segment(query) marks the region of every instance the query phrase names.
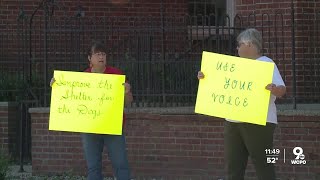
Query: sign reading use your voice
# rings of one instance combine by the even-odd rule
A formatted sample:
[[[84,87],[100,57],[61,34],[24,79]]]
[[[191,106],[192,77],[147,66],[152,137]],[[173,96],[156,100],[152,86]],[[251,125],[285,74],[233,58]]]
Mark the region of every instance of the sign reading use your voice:
[[[257,60],[253,60],[237,57],[213,53],[207,52],[203,52],[202,58],[201,69],[205,76],[204,79],[199,80],[199,84],[195,109],[196,113],[245,122],[261,125],[266,125],[267,115],[270,95],[270,91],[265,89],[266,85],[271,83],[274,69],[274,64],[269,62],[264,62]]]

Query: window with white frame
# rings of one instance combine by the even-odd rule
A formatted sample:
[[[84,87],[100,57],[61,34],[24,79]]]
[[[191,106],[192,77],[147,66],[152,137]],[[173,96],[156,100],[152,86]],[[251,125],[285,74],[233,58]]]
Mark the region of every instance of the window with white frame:
[[[201,47],[201,48],[225,54],[234,54],[234,30],[229,30],[234,28],[235,4],[234,0],[189,0],[188,9],[190,18],[188,29],[188,39],[190,39],[193,45]]]
[[[225,14],[226,16],[227,14],[230,18],[230,25],[232,25],[234,13],[234,0],[189,0],[188,3],[188,12],[190,16],[192,19],[192,25],[216,26],[226,25],[227,23]]]

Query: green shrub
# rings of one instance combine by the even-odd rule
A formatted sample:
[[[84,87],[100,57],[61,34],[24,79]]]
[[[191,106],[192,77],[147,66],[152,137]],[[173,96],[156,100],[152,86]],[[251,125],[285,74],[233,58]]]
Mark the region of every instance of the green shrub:
[[[20,73],[16,72],[9,72],[3,71],[1,72],[0,73],[0,102],[3,101],[18,101],[22,99],[25,94],[23,94],[27,91],[25,91],[28,86],[27,82]],[[39,88],[43,87],[43,79],[42,81],[39,75],[34,74],[32,78],[32,88]],[[29,86],[31,86],[30,83]]]
[[[6,178],[7,173],[9,169],[9,162],[10,164],[9,158],[5,153],[0,150],[0,179],[3,180]]]

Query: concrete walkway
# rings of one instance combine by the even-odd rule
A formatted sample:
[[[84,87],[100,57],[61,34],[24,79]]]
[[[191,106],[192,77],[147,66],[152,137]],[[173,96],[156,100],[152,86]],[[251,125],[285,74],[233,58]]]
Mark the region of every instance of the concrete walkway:
[[[24,172],[19,172],[20,170],[20,166],[18,165],[14,165],[9,167],[9,171],[7,175],[9,180],[26,180],[30,179],[30,178],[32,175],[32,166],[30,165],[25,165],[23,166]]]

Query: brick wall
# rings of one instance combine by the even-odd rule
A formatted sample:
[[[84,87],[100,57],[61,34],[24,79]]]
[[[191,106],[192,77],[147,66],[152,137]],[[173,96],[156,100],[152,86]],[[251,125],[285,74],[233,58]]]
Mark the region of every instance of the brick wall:
[[[319,88],[313,88],[317,86],[312,82],[313,78],[313,74],[318,74],[320,68],[319,57],[320,50],[319,38],[320,34],[319,27],[320,21],[319,19],[320,15],[320,11],[319,2],[315,1],[298,1],[297,3],[296,16],[296,23],[297,27],[296,32],[296,48],[297,70],[297,77],[298,95],[308,90],[312,92],[307,98],[312,100],[315,93],[311,91],[316,91],[317,97],[315,98],[319,99]],[[317,76],[316,79],[320,79]]]
[[[292,70],[291,61],[292,57],[291,32],[291,0],[267,1],[269,0],[240,0],[236,2],[236,12],[244,19],[243,24],[244,27],[254,27],[261,31],[263,36],[264,43],[263,44],[263,50],[264,54],[270,57],[277,63],[278,67],[281,72],[287,87],[288,96],[291,97],[292,87]],[[283,16],[276,15],[280,12]],[[283,27],[281,26],[283,21]]]
[[[60,1],[50,1],[54,3],[56,16],[74,16],[78,11],[80,6],[82,6],[82,10],[85,12],[84,16],[145,16],[147,15],[160,16],[161,10],[161,2],[163,2],[163,7],[164,13],[176,13],[185,14],[187,9],[187,0],[177,0],[173,1],[169,0],[117,0],[97,0],[93,2],[88,0],[84,0],[80,1],[76,0]],[[30,16],[36,8],[40,3],[42,1],[30,0],[19,1],[17,0],[2,0],[0,3],[0,16],[1,22],[10,21],[15,21],[19,14],[20,7],[22,7],[26,15]],[[40,8],[38,15],[42,15],[42,9]]]
[[[150,16],[157,18],[149,23],[147,18],[141,23],[150,24],[161,24],[161,17],[171,16],[178,16],[187,14],[187,0],[178,0],[174,1],[166,0],[158,1],[160,0],[97,0],[93,2],[86,0],[81,1],[77,0],[62,1],[56,0],[42,0],[47,3],[48,1],[50,16],[57,21],[55,23],[59,28],[59,24],[66,23],[66,18],[75,17],[81,11],[86,20],[84,30],[92,32],[84,35],[87,44],[81,43],[85,48],[85,52],[89,43],[92,38],[98,38],[108,42],[123,39],[119,36],[119,30],[117,29],[113,32],[104,33],[103,31],[112,27],[116,28],[125,29],[131,28],[134,23],[132,19],[128,19],[124,18],[119,20],[114,20],[114,24],[110,23],[100,23],[109,20],[102,20],[98,17],[118,17],[138,17],[145,18]],[[15,40],[24,36],[25,40],[29,40],[29,23],[33,13],[35,13],[32,22],[32,47],[34,56],[43,51],[44,46],[43,42],[44,14],[44,8],[39,0],[26,0],[22,1],[14,0],[1,0],[0,5],[0,38],[7,42],[2,45],[5,51],[0,53],[15,59],[23,53],[29,53],[28,44],[19,43]],[[59,46],[63,47],[69,41],[68,37],[73,35],[69,34],[54,42],[50,42],[48,46],[52,45],[57,50]],[[25,15],[26,21],[18,20],[21,14]],[[77,22],[70,21],[70,24],[63,25],[66,29],[71,28],[66,26]],[[42,55],[34,57],[35,59],[39,58],[44,62]],[[56,37],[57,35],[53,33],[48,36]],[[97,33],[92,29],[100,29]],[[5,32],[3,36],[1,36],[1,31]],[[3,31],[9,28],[9,32]],[[18,51],[26,51],[19,54]],[[91,34],[95,32],[95,37]],[[10,35],[6,34],[11,31]],[[76,42],[71,45],[74,46]],[[53,30],[55,27],[51,27]],[[113,34],[113,38],[110,34]],[[58,33],[63,34],[63,32]]]
[[[293,77],[292,73],[291,23],[291,0],[280,0],[276,1],[262,0],[235,0],[236,13],[244,18],[243,27],[255,26],[260,30],[264,30],[263,34],[265,38],[264,49],[265,54],[269,56],[276,61],[288,88],[288,97],[292,97],[292,81]],[[298,98],[313,101],[313,99],[319,99],[318,89],[316,82],[319,66],[318,60],[319,48],[319,41],[315,38],[319,36],[319,30],[309,19],[315,19],[315,13],[320,11],[319,2],[313,1],[294,1],[294,5],[296,14],[296,46]],[[68,1],[55,1],[54,11],[54,17],[60,17],[65,15],[69,17],[76,15],[81,5],[85,17],[108,17],[112,16],[123,17],[134,17],[136,16],[145,17],[149,15],[159,17],[157,23],[161,23],[161,11],[165,12],[165,17],[174,13],[176,17],[187,13],[188,4],[186,0],[175,0],[177,1],[164,0],[163,10],[161,7],[161,1],[133,0],[120,0],[124,3],[112,3],[116,0],[110,0],[106,1],[100,0],[94,2],[73,0]],[[10,42],[4,44],[3,51],[1,57],[9,57],[4,59],[15,59],[19,55],[18,51],[14,48],[17,36],[12,34],[17,28],[16,24],[20,5],[23,5],[24,12],[29,18],[41,1],[29,0],[22,1],[12,0],[2,0],[0,3],[0,26],[14,30],[7,36],[3,36],[4,40]],[[43,66],[43,42],[43,34],[39,27],[44,25],[41,23],[34,23],[34,28],[40,31],[35,32],[33,43],[33,53],[35,61],[39,61],[35,66]],[[167,35],[165,47],[173,57],[179,48],[186,49],[185,44],[186,35],[181,32],[179,38],[176,33],[173,36]],[[61,41],[62,38],[73,44],[67,46],[73,47],[78,42],[72,42],[68,38],[72,37],[67,34],[65,39],[64,35],[54,42],[62,45],[50,43],[49,51],[63,46],[68,43]],[[110,41],[120,40],[122,37],[108,37]],[[25,59],[21,60],[23,62],[29,60],[28,49],[27,47]],[[284,19],[283,24],[284,28],[275,28],[275,25],[282,26],[280,18]],[[41,7],[36,16],[42,16],[43,10]],[[80,46],[84,46],[86,51],[87,44],[81,43]],[[91,35],[85,35],[84,37],[91,39]],[[160,40],[155,43],[160,44],[161,38],[154,38]],[[73,51],[66,48],[62,51]],[[253,13],[257,14],[256,18],[253,18]],[[67,55],[61,58],[66,60]],[[283,16],[276,14],[280,12]],[[50,35],[54,38],[54,33]],[[25,27],[29,26],[26,22]],[[121,51],[120,54],[126,54]],[[313,65],[317,62],[317,66]],[[86,39],[85,42],[90,42]],[[269,26],[264,29],[263,27]]]
[[[166,0],[159,1],[155,0],[98,0],[93,2],[86,0],[81,1],[75,0],[64,1],[44,0],[46,2],[55,2],[49,3],[49,10],[55,22],[56,27],[50,27],[53,29],[60,27],[59,25],[67,21],[65,18],[75,17],[79,12],[80,9],[83,13],[85,26],[84,28],[87,33],[82,37],[86,40],[79,45],[86,48],[81,50],[86,51],[91,39],[95,38],[104,40],[108,43],[120,46],[116,41],[122,39],[119,35],[119,29],[110,32],[105,29],[115,28],[125,29],[132,28],[133,20],[124,18],[116,21],[114,24],[110,23],[100,23],[107,20],[99,19],[99,17],[104,17],[108,18],[115,17],[138,17],[145,18],[150,16],[157,17],[155,21],[153,18],[151,23],[146,19],[141,23],[150,24],[161,24],[161,17],[172,16],[171,14],[178,16],[187,14],[187,0],[178,0],[174,1]],[[5,50],[0,52],[0,56],[4,56],[4,60],[11,59],[15,60],[25,58],[25,61],[29,62],[29,43],[25,43],[29,38],[29,23],[33,13],[35,12],[32,22],[32,32],[31,36],[32,40],[32,54],[35,61],[39,59],[41,63],[44,61],[42,55],[44,46],[43,41],[44,15],[44,9],[40,2],[43,1],[29,0],[20,1],[16,0],[0,0],[0,37],[5,43],[0,43],[0,47]],[[68,49],[64,45],[71,41],[74,34],[71,33],[64,36],[65,32],[58,32],[61,39],[52,42],[49,37],[48,50],[54,45],[55,53],[61,47],[65,47],[64,51],[73,51]],[[68,25],[78,22],[70,21],[71,24],[63,25],[63,28],[70,30]],[[21,19],[17,21],[21,14],[25,14],[25,22]],[[50,36],[54,38],[59,35],[51,32]],[[78,42],[73,42],[70,46],[75,46]],[[62,58],[66,59],[69,55],[66,55]],[[99,29],[95,33],[95,29]],[[9,28],[9,31],[4,31]],[[24,53],[26,57],[22,56]],[[104,30],[108,32],[106,34]]]
[[[161,12],[167,18],[172,13],[178,16],[182,14],[186,14],[187,6],[186,0],[177,0],[173,1],[167,0],[129,0],[121,0],[122,3],[112,3],[120,0],[104,0],[91,1],[85,0],[81,1],[75,0],[62,1],[58,0],[49,0],[55,4],[49,3],[50,12],[54,12],[52,17],[57,21],[50,21],[47,43],[47,49],[48,53],[47,62],[51,63],[48,68],[48,77],[50,77],[54,69],[80,71],[87,67],[87,61],[86,52],[91,40],[94,39],[104,40],[107,45],[113,46],[112,52],[114,56],[109,59],[123,60],[132,58],[131,54],[137,54],[135,58],[142,61],[146,58],[151,56],[160,59],[161,45]],[[32,78],[39,79],[43,82],[45,63],[44,51],[45,45],[44,22],[43,7],[39,8],[33,19],[31,33],[29,30],[29,19],[38,6],[41,1],[37,0],[0,0],[0,50],[0,65],[7,68],[2,72],[7,73],[9,70],[15,72],[19,70],[24,71],[26,76],[32,73]],[[187,36],[184,29],[184,33],[177,33],[173,36],[165,36],[167,42],[174,45],[167,46],[167,49],[172,51],[177,49],[177,39],[184,45]],[[84,13],[82,28],[75,26],[79,24],[78,19],[69,20],[75,16],[79,9],[80,5]],[[27,17],[25,21],[16,21],[20,12],[20,7],[23,8],[25,16]],[[145,48],[146,50],[152,49],[154,54],[143,55]],[[157,24],[151,33],[150,31],[149,24]],[[75,61],[83,62],[80,67],[76,65]],[[133,22],[137,16],[141,21],[137,23]],[[169,22],[175,25],[182,22]],[[41,99],[42,94],[36,96]],[[147,19],[150,15],[153,19]],[[65,17],[71,18],[67,21]]]
[[[18,107],[16,103],[12,103],[0,102],[0,151],[2,151],[6,153],[6,154],[10,154],[13,158],[17,157],[19,144],[18,143],[19,131],[18,126],[19,128],[18,113]]]
[[[288,96],[291,96],[292,88],[292,50],[292,36],[291,29],[292,25],[291,18],[291,0],[279,0],[275,1],[263,0],[238,0],[236,3],[236,10],[239,15],[245,18],[244,25],[246,27],[254,26],[266,33],[263,33],[264,39],[264,53],[276,61],[280,70],[284,72],[282,75],[285,79],[287,87]],[[317,15],[319,20],[320,7],[318,2],[314,0],[310,1],[302,1],[294,1],[295,21],[295,39],[296,65],[297,95],[297,99],[301,101],[306,100],[312,102],[314,98],[319,99],[319,94],[314,81],[318,76],[313,75],[318,73],[319,65],[318,61],[319,57],[315,54],[319,54],[319,44],[317,39],[319,36],[319,28],[315,27],[320,23],[320,21],[315,19]],[[283,25],[284,29],[282,38],[282,28],[275,29],[276,25],[280,27]],[[268,26],[272,25],[270,29],[264,27]],[[283,24],[281,24],[281,19],[284,19]],[[278,15],[282,12],[283,16]],[[258,15],[254,18],[253,14]],[[270,34],[272,38],[268,38]],[[283,44],[280,42],[284,40]]]
[[[130,167],[131,165],[134,177],[162,177],[165,179],[203,179],[224,177],[225,173],[224,162],[223,131],[223,120],[216,118],[205,116],[190,114],[191,110],[180,114],[164,113],[143,113],[134,111],[127,113],[126,133]],[[275,147],[281,150],[286,149],[286,163],[283,163],[283,157],[276,164],[277,174],[281,179],[310,180],[316,180],[320,178],[320,130],[319,115],[280,115],[279,119],[280,123],[275,134]],[[79,134],[75,133],[48,131],[48,108],[40,109],[30,109],[32,116],[32,171],[34,175],[53,174],[57,174],[65,172],[71,172],[78,174],[85,175],[85,163]],[[295,146],[301,146],[304,150],[305,158],[307,161],[307,165],[290,165],[290,160],[294,158],[292,151]],[[105,155],[104,168],[105,175],[112,175],[111,170],[110,163]],[[250,162],[247,172],[248,179],[255,179],[255,172]]]

